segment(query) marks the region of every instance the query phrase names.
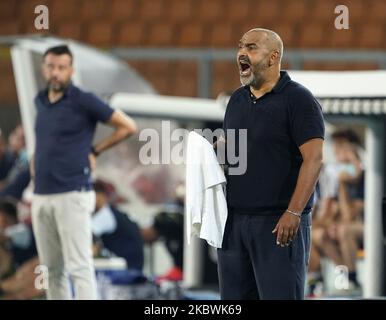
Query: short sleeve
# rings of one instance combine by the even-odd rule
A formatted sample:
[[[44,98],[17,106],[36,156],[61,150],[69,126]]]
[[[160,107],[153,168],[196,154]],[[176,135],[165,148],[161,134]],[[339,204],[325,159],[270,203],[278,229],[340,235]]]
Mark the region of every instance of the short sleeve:
[[[290,112],[289,110],[290,118],[290,133],[295,143],[299,147],[307,141],[311,139],[318,138],[324,139],[325,130],[322,109],[320,105],[310,91],[303,87],[297,87],[290,92],[289,100],[290,102]]]
[[[111,107],[99,98],[94,94],[90,93],[84,93],[82,98],[81,99],[81,104],[89,115],[91,117],[96,121],[100,121],[105,123],[109,121],[114,111]]]

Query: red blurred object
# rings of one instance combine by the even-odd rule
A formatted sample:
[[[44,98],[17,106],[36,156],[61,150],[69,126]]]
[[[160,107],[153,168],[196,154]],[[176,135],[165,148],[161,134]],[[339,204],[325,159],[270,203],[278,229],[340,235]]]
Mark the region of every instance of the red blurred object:
[[[120,204],[129,202],[127,200],[127,199],[120,195],[118,193],[114,185],[111,183],[105,180],[99,179],[94,183],[97,183],[102,184],[105,192],[108,198],[110,203],[115,204]]]
[[[158,284],[163,281],[182,281],[183,279],[183,270],[176,266],[172,268],[167,272],[167,273],[156,278],[156,283]]]

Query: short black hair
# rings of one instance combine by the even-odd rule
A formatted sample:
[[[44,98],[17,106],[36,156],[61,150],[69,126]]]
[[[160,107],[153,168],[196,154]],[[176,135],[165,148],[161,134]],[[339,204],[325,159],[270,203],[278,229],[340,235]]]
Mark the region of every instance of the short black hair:
[[[47,49],[43,55],[43,60],[48,54],[61,55],[66,54],[70,56],[71,58],[71,64],[73,60],[73,55],[71,51],[67,45],[59,45],[57,46],[51,47]]]
[[[343,129],[335,131],[331,136],[333,141],[334,140],[342,139],[347,141],[358,146],[361,146],[361,141],[359,137],[355,131],[351,129]]]
[[[0,213],[4,214],[16,221],[18,220],[17,207],[16,202],[14,199],[7,197],[5,198],[0,199]]]

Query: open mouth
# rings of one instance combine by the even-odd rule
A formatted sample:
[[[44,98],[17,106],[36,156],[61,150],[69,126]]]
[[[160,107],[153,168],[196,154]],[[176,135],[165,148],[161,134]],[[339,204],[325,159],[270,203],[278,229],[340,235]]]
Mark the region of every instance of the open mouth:
[[[246,75],[250,74],[251,70],[251,68],[249,62],[245,60],[240,59],[239,62],[239,67],[241,76],[242,75]]]

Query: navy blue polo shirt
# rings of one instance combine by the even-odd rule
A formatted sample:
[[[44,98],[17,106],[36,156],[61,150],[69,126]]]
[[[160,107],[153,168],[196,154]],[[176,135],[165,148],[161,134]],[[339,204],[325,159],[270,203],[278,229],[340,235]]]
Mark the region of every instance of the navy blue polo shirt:
[[[142,270],[144,261],[143,246],[143,240],[138,225],[134,222],[124,213],[111,206],[111,210],[117,223],[117,227],[115,231],[111,233],[105,233],[100,236],[105,247],[116,255],[125,259],[129,269],[133,269]]]
[[[228,103],[223,125],[224,130],[235,129],[237,138],[239,129],[247,129],[247,168],[245,173],[241,175],[227,175],[227,203],[232,212],[251,214],[282,214],[287,208],[295,188],[302,162],[302,158],[299,147],[308,140],[315,138],[324,138],[324,124],[322,110],[320,105],[309,90],[292,80],[286,72],[282,70],[280,79],[273,89],[258,99],[251,93],[249,86],[242,86],[233,93]],[[310,212],[313,204],[313,194],[305,207],[304,213]],[[236,138],[236,156],[239,152],[239,142]],[[238,164],[229,164],[231,168]]]
[[[0,158],[0,180],[6,179],[8,175],[12,169],[16,161],[16,157],[13,155],[8,151],[6,151],[3,156],[4,157]]]
[[[86,189],[91,189],[92,184],[88,157],[90,153],[97,121],[108,122],[114,110],[93,94],[85,92],[72,84],[70,84],[64,93],[63,97],[53,104],[49,102],[47,89],[39,92],[35,100],[37,112],[35,127],[36,140],[35,155],[35,194],[53,194]]]

